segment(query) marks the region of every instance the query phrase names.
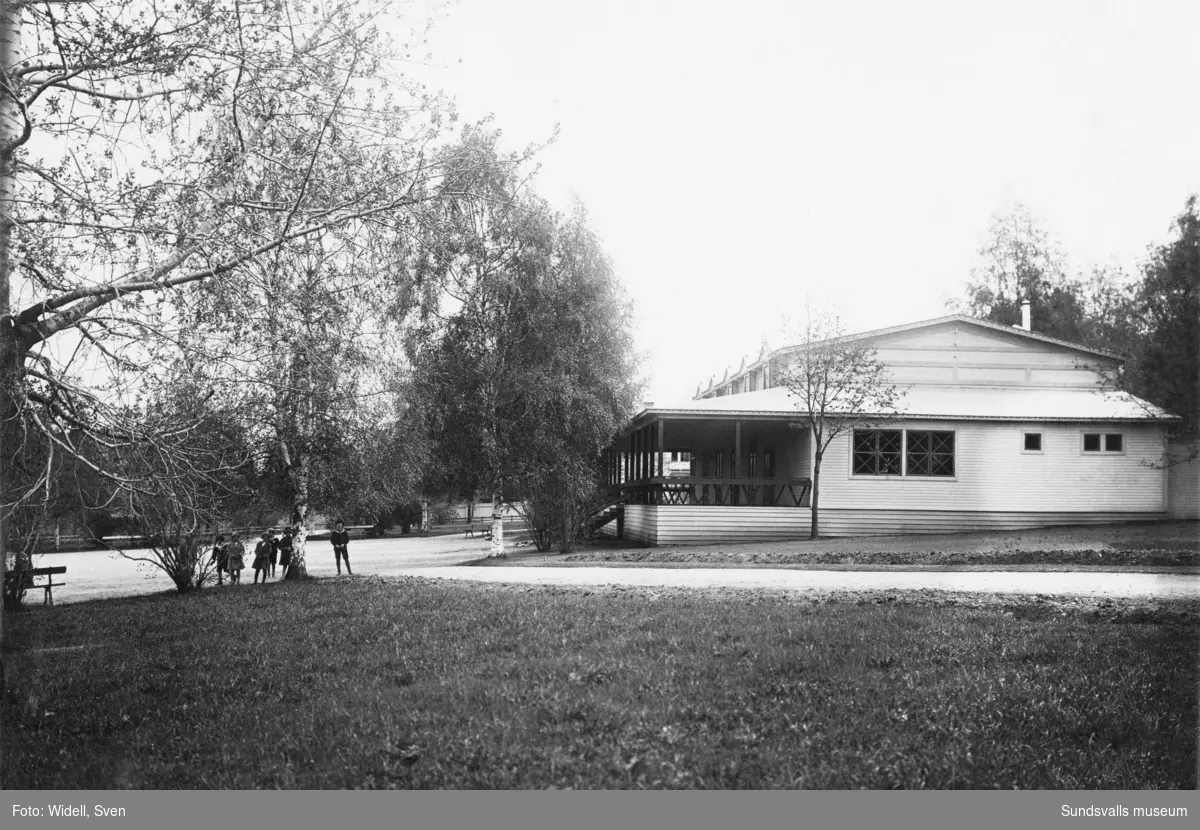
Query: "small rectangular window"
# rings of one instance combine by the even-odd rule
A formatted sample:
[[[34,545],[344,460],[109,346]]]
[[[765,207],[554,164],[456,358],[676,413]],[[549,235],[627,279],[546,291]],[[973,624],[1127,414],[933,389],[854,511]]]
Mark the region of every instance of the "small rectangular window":
[[[1042,433],[1024,433],[1024,447],[1025,451],[1036,452],[1042,451]]]
[[[1099,452],[1101,449],[1101,435],[1097,433],[1085,433],[1083,436],[1083,452]]]
[[[1123,438],[1122,434],[1105,434],[1105,452],[1123,452]]]
[[[748,455],[748,477],[752,478],[756,477],[756,452],[751,451]]]
[[[723,464],[724,456],[723,451],[718,451],[716,454],[716,478],[724,478]]]
[[[767,478],[774,478],[775,474],[774,467],[773,452],[768,451],[764,453],[764,473]]]

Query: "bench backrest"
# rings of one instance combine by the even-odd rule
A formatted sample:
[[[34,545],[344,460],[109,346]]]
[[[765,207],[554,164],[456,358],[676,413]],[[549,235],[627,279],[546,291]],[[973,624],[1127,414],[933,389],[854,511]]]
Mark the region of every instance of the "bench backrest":
[[[67,566],[54,566],[49,567],[26,569],[21,569],[15,572],[22,572],[30,576],[43,576],[59,574],[64,574],[67,570]]]

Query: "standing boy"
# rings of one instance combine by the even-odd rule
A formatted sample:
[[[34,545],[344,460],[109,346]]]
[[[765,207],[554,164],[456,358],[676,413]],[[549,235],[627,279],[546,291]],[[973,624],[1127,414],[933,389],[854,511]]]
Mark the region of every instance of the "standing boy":
[[[337,567],[339,576],[341,573],[341,563],[343,559],[345,560],[347,575],[352,575],[348,555],[348,548],[349,534],[344,529],[344,524],[340,521],[336,523],[335,529],[330,536],[330,540],[334,550]]]
[[[236,583],[240,583],[240,574],[245,565],[244,561],[245,547],[240,538],[240,534],[235,532],[232,536],[232,540],[227,548],[227,568],[230,578],[231,584]]]
[[[274,545],[269,532],[264,530],[260,541],[256,544],[255,555],[253,562],[254,574],[254,583],[258,584],[260,571],[262,575],[262,582],[265,584],[270,565],[270,558]]]
[[[284,528],[282,536],[278,541],[279,566],[282,568],[285,579],[292,559],[293,549],[293,528],[289,526]]]
[[[224,535],[217,535],[212,550],[212,560],[215,562],[218,581],[218,585],[223,585],[224,579],[224,575],[228,568],[228,548],[226,544]]]

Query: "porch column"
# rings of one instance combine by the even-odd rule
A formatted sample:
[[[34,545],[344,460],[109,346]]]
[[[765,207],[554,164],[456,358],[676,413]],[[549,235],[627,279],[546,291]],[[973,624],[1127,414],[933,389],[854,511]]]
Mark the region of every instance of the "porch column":
[[[642,478],[647,480],[650,476],[649,470],[650,464],[650,428],[647,426],[642,428],[641,433],[641,462]]]
[[[735,424],[734,448],[732,470],[732,478],[741,478],[741,431],[742,423],[739,419]],[[733,504],[740,504],[741,498],[740,485],[734,484],[732,486]]]
[[[662,420],[659,420],[657,426],[658,463],[658,474],[661,478],[666,475],[664,459],[664,424]]]
[[[635,434],[635,480],[640,481],[644,478],[643,470],[644,466],[643,428],[638,430]]]
[[[742,421],[735,421],[735,433],[733,467],[733,477],[737,478],[741,477],[741,443]]]

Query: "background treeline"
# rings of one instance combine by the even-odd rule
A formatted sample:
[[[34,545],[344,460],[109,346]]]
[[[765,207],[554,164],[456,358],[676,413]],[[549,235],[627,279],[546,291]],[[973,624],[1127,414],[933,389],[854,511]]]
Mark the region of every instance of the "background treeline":
[[[965,299],[952,302],[953,309],[996,322],[1020,324],[1022,299],[1030,301],[1033,332],[1124,355],[1127,362],[1116,380],[1123,389],[1183,418],[1173,437],[1193,441],[1200,433],[1200,216],[1197,212],[1197,197],[1193,194],[1171,224],[1170,241],[1150,247],[1138,273],[1130,275],[1117,268],[1097,268],[1086,274],[1073,272],[1048,233],[1021,205],[994,221],[981,252],[981,265],[972,272]]]

